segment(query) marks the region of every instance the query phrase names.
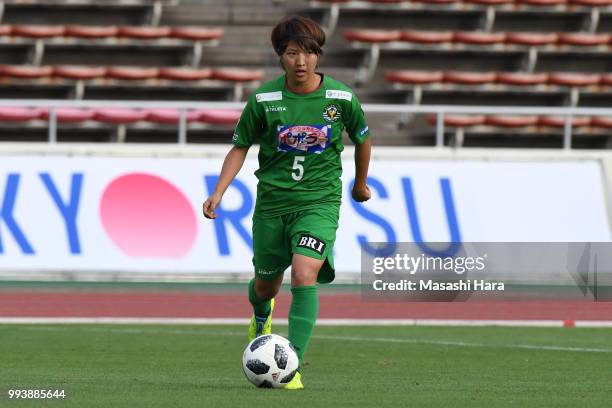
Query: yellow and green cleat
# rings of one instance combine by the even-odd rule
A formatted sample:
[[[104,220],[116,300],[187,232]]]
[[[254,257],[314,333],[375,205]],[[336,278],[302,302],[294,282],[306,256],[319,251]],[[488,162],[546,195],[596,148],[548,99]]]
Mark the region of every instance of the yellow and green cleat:
[[[262,335],[271,334],[272,332],[272,314],[274,309],[275,303],[274,297],[271,301],[271,305],[270,314],[264,319],[254,315],[252,317],[250,324],[248,336],[249,340],[250,341]]]
[[[291,381],[283,388],[289,390],[295,390],[301,389],[305,388],[301,380],[301,375],[300,371],[297,371],[295,375]]]

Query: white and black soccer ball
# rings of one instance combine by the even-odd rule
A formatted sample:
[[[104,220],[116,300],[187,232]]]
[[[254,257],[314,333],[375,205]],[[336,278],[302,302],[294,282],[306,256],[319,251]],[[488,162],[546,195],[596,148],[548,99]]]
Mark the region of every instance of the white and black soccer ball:
[[[293,379],[297,371],[299,363],[297,354],[293,346],[288,340],[281,336],[274,334],[259,336],[248,344],[243,354],[243,369],[246,376],[255,386],[265,388],[282,388]]]

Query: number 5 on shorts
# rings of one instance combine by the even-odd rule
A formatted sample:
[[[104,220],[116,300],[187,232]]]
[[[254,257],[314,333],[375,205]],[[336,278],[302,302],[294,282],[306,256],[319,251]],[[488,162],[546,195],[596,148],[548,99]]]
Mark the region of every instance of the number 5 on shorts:
[[[304,168],[302,163],[305,159],[305,156],[295,156],[292,171],[292,177],[295,181],[299,181],[303,178],[304,172]]]

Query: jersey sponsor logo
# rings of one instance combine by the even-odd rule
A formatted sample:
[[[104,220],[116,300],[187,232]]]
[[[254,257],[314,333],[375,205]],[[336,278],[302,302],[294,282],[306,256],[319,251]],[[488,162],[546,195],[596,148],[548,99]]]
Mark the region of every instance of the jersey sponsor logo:
[[[268,101],[273,101],[282,100],[282,91],[274,91],[276,92],[272,92],[262,93],[256,94],[256,100],[258,103]]]
[[[316,252],[321,255],[324,253],[326,246],[325,242],[309,234],[301,234],[301,235],[298,241],[297,247],[301,247],[310,249]]]
[[[360,136],[362,136],[369,130],[369,126],[367,126],[363,128],[360,132]]]
[[[323,117],[325,121],[330,122],[335,122],[339,120],[341,116],[341,110],[339,106],[335,104],[330,104],[326,106],[325,107],[323,113]]]
[[[352,99],[352,93],[350,92],[339,90],[327,90],[326,93],[326,98],[331,99],[341,99],[349,101],[353,100]]]
[[[295,151],[311,153],[321,153],[328,145],[331,138],[331,125],[287,125],[283,126],[279,125],[277,128],[278,136],[278,146],[277,150],[284,152]]]
[[[266,106],[265,109],[266,112],[282,112],[287,111],[287,108],[284,106]]]

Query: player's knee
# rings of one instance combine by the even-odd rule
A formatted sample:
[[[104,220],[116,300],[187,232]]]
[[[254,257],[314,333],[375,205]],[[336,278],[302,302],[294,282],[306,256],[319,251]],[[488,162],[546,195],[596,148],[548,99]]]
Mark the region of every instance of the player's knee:
[[[256,285],[255,287],[255,291],[258,298],[262,300],[270,300],[274,298],[277,294],[279,290],[277,287],[269,285]]]
[[[301,286],[307,286],[316,284],[317,276],[317,270],[297,268],[293,268],[291,275],[292,287]]]

